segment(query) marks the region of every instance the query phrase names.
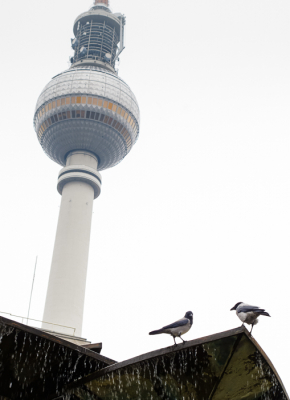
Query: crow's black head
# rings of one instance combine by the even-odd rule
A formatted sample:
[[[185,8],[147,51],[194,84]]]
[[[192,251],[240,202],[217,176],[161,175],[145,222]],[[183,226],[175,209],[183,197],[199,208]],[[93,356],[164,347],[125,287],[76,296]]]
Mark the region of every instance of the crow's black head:
[[[186,318],[190,320],[190,321],[192,325],[193,319],[193,313],[191,311],[187,311],[189,312],[186,312],[185,317]]]
[[[241,302],[240,302],[236,303],[236,304],[232,309],[231,307],[231,311],[234,310],[236,310],[239,305],[243,303]]]

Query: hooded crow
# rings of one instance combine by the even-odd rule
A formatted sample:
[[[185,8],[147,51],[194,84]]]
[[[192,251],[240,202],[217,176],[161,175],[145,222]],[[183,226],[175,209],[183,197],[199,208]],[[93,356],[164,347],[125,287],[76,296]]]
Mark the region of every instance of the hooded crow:
[[[181,337],[181,336],[189,331],[193,323],[193,313],[190,311],[188,311],[183,318],[169,325],[165,326],[161,329],[150,332],[149,335],[154,335],[164,333],[169,334],[174,338],[174,342],[176,346],[176,343],[175,338],[178,337],[185,343],[185,342]]]
[[[236,314],[243,323],[242,326],[245,323],[252,325],[251,332],[249,333],[252,333],[253,327],[255,325],[258,323],[258,317],[261,315],[270,317],[270,315],[264,310],[266,309],[260,309],[259,307],[253,306],[247,304],[242,302],[238,302],[231,310],[236,310]]]

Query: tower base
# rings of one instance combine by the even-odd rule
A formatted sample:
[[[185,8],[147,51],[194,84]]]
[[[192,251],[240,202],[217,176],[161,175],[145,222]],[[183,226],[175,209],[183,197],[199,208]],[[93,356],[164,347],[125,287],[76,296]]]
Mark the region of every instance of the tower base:
[[[58,337],[62,339],[80,346],[90,345],[92,343],[86,339],[79,337],[65,334],[54,331],[43,329],[39,329],[42,331],[50,334],[54,336]]]

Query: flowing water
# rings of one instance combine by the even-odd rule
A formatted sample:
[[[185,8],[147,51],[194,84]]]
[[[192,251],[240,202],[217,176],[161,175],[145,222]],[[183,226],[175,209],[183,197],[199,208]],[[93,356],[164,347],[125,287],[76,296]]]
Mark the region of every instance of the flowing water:
[[[54,399],[71,400],[234,400],[289,400],[268,361],[248,337],[242,333],[195,345],[187,344],[160,350],[122,363],[111,365],[87,354],[83,349],[70,345],[42,333],[37,334],[7,325],[0,318],[0,400],[50,400]]]
[[[109,372],[103,374],[99,372],[97,377],[80,384],[66,393],[65,400],[79,399],[84,400],[168,400],[250,400],[258,399],[263,400],[283,400],[287,399],[278,380],[266,361],[249,339],[245,336],[241,338],[233,337],[198,346],[192,347],[156,357],[119,368],[109,367]]]
[[[4,398],[15,399],[43,399],[48,395],[60,395],[64,386],[69,383],[77,380],[107,366],[105,363],[57,342],[44,337],[38,336],[10,326],[0,323],[0,399]]]

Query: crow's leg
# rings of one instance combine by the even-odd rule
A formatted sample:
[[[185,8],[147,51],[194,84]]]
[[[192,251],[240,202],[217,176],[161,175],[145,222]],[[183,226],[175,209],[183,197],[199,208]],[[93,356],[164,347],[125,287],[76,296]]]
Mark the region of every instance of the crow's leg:
[[[184,343],[187,341],[183,340],[183,339],[180,334],[179,337],[183,342]]]
[[[252,324],[252,328],[251,327],[250,336],[252,334],[252,330],[253,330],[254,324]]]
[[[175,345],[177,345],[176,342],[175,337],[173,335]]]

